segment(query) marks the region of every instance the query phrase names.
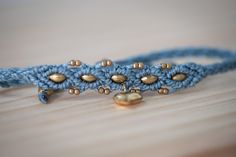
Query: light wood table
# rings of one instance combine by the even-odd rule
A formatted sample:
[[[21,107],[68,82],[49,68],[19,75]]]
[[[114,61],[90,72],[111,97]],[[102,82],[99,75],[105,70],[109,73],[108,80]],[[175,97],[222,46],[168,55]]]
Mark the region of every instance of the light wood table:
[[[72,96],[66,93],[58,93],[51,98],[50,105],[41,105],[37,98],[37,89],[31,86],[20,88],[0,89],[0,157],[7,157],[154,157],[236,157],[236,70],[226,73],[208,77],[196,86],[167,96],[161,96],[154,92],[145,92],[143,103],[131,108],[121,108],[115,105],[112,99],[113,93],[108,96],[99,95],[96,91],[90,91],[83,93],[79,96]],[[185,0],[173,1],[107,1],[41,1],[37,0],[33,1],[24,0],[20,1],[0,1],[0,66],[2,67],[65,63],[71,59],[79,59],[87,63],[93,63],[103,58],[110,58],[114,60],[156,49],[169,48],[184,46],[199,46],[203,45],[217,47],[236,49],[236,19],[235,2],[230,0],[222,1],[217,0],[213,2],[209,0],[190,1]],[[199,60],[205,63],[209,60]]]

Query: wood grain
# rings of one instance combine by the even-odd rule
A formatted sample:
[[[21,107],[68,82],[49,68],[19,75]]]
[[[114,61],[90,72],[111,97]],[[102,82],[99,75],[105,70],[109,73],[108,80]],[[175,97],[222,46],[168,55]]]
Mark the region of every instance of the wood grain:
[[[139,105],[129,108],[122,108],[114,105],[112,97],[115,92],[108,96],[100,95],[94,91],[88,91],[78,96],[72,96],[66,93],[58,93],[51,97],[50,105],[41,105],[37,98],[37,89],[32,86],[22,88],[0,89],[0,157],[7,157],[122,157],[232,157],[236,156],[236,70],[226,73],[208,77],[196,86],[167,96],[161,96],[154,92],[148,92],[144,94],[144,101]],[[169,48],[188,45],[198,46],[203,45],[236,49],[235,42],[236,14],[234,1],[195,1],[187,1],[183,0],[177,1],[118,1],[114,2],[108,1],[95,1],[91,2],[85,1],[70,2],[66,1],[61,2],[53,1],[42,1],[0,2],[0,21],[1,25],[0,32],[0,65],[3,67],[61,63],[78,58],[87,63],[93,63],[100,59],[109,57],[114,60],[154,49]],[[212,63],[212,61],[202,59],[201,63]]]

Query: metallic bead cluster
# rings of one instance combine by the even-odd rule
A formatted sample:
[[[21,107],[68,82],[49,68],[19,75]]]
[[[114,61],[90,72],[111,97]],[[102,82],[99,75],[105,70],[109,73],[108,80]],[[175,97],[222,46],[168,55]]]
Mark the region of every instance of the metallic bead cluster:
[[[70,88],[69,90],[68,88],[68,93],[72,95],[79,95],[80,94],[80,90],[76,88]]]
[[[82,64],[80,60],[71,60],[69,63],[70,66],[74,67],[78,67]]]
[[[143,69],[144,67],[144,63],[140,62],[137,62],[133,64],[133,68],[136,69]]]
[[[102,60],[101,63],[102,68],[103,67],[112,66],[113,64],[114,63],[110,60]]]
[[[141,82],[145,84],[150,85],[158,81],[158,76],[152,75],[146,75],[140,78]],[[55,83],[61,83],[65,81],[66,80],[66,76],[63,74],[58,73],[54,73],[49,76],[49,79]],[[127,82],[127,76],[125,76],[121,74],[116,74],[110,77],[111,80],[116,83],[121,84],[125,83],[126,80]],[[85,74],[80,77],[80,79],[83,81],[89,83],[95,82],[97,79],[95,75],[91,74]],[[178,81],[182,81],[186,79],[187,77],[187,75],[182,73],[178,73],[173,76],[172,75],[172,80]],[[80,60],[72,60],[67,64],[72,67],[77,67],[81,65],[82,64]],[[99,93],[108,95],[111,92],[109,88],[105,87],[100,87],[98,90]],[[110,60],[102,60],[100,64],[103,67],[113,66],[113,62]],[[145,65],[141,62],[135,62],[132,67],[135,69],[143,69]],[[73,87],[68,90],[69,93],[74,95],[78,95],[80,94],[80,90]],[[163,70],[166,70],[171,69],[172,65],[168,63],[162,63],[161,66]],[[158,90],[159,95],[160,94],[168,94],[169,92],[170,91],[166,88],[162,88]],[[129,91],[132,92],[140,93],[140,89],[134,89],[136,88],[132,89]]]
[[[167,63],[161,63],[162,70],[163,69],[168,69],[166,70],[171,69],[172,65],[173,64]]]
[[[109,95],[111,91],[110,90],[109,88],[105,87],[99,87],[98,92],[101,94]]]
[[[169,89],[165,88],[162,88],[158,90],[158,93],[163,95],[167,95],[169,93]]]

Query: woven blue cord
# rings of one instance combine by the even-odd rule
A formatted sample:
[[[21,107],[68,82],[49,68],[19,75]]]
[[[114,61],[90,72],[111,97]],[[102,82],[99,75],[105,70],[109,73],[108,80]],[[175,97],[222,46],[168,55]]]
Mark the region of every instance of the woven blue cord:
[[[152,90],[157,90],[166,85],[172,93],[173,92],[179,89],[191,87],[208,75],[211,75],[230,70],[236,68],[236,53],[228,50],[208,48],[184,48],[182,49],[175,49],[159,51],[154,51],[148,54],[136,56],[119,61],[117,61],[110,67],[102,67],[99,62],[94,66],[83,64],[77,68],[71,68],[68,64],[54,65],[44,65],[25,68],[0,68],[0,87],[4,88],[18,86],[22,85],[33,84],[42,89],[46,90],[50,89],[57,90],[63,90],[72,87],[78,88],[82,92],[89,89],[97,89],[102,86],[110,88],[112,90],[121,90],[123,85],[115,83],[111,80],[111,76],[115,74],[120,74],[124,75],[128,78],[126,82],[127,88],[139,87],[141,91]],[[204,65],[193,63],[180,64],[176,65],[174,64],[170,70],[163,70],[160,65],[153,65],[152,62],[164,59],[183,57],[202,57],[219,58],[223,62],[206,65]],[[148,85],[141,82],[140,78],[146,75],[156,75],[160,79],[155,83]],[[59,73],[65,75],[66,79],[64,82],[58,84],[50,80],[48,76],[54,73]],[[85,74],[92,74],[97,77],[97,81],[90,83],[85,82],[79,78]],[[180,81],[176,81],[172,80],[172,76],[178,73],[183,73],[187,74],[187,79]],[[135,62],[145,62],[145,66],[142,70],[133,69],[131,65]],[[45,92],[40,92],[39,97],[40,101],[47,104],[48,98]]]

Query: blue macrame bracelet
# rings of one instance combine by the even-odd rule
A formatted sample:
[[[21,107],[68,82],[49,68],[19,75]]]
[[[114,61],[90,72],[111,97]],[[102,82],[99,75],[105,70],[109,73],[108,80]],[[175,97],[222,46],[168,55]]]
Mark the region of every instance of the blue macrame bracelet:
[[[154,51],[149,54],[141,55],[123,60],[114,62],[110,60],[104,60],[92,66],[83,63],[78,60],[73,60],[68,63],[59,65],[44,65],[25,68],[12,68],[0,69],[0,86],[4,88],[30,84],[36,85],[39,89],[39,100],[43,103],[47,103],[49,95],[58,90],[68,90],[70,94],[78,95],[78,94],[89,89],[93,90],[97,90],[101,93],[108,94],[112,91],[116,90],[123,91],[114,97],[115,103],[122,105],[128,105],[137,103],[141,101],[142,97],[140,93],[148,90],[157,91],[161,94],[167,94],[170,92],[175,92],[176,90],[193,86],[208,75],[211,75],[230,70],[236,68],[236,53],[231,51],[219,49],[205,48],[186,48],[184,49],[175,49],[162,51],[158,52]],[[178,64],[173,64],[165,63],[153,65],[152,62],[162,59],[166,59],[178,57],[209,57],[222,59],[222,62],[208,65],[203,65],[194,63]]]

